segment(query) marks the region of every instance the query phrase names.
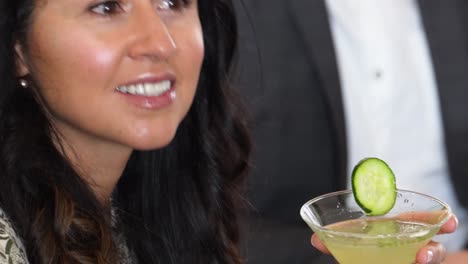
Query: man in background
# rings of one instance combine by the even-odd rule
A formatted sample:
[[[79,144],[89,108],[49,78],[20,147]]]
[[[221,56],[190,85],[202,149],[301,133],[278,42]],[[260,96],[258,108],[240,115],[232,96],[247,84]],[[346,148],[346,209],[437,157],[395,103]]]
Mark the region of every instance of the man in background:
[[[468,205],[468,150],[468,2],[461,0],[386,0],[256,0],[243,2],[246,6],[238,6],[241,38],[239,87],[248,100],[254,115],[255,150],[253,168],[249,190],[253,210],[248,215],[249,229],[247,235],[246,256],[248,264],[265,263],[333,263],[330,257],[320,254],[309,245],[311,231],[300,218],[299,211],[302,204],[315,196],[349,187],[350,170],[363,157],[375,156],[387,161],[396,174],[398,188],[418,191],[433,195],[449,203],[461,222],[457,232],[445,236],[444,245],[451,251],[445,264],[468,263],[468,254],[464,250],[468,234],[466,210]]]

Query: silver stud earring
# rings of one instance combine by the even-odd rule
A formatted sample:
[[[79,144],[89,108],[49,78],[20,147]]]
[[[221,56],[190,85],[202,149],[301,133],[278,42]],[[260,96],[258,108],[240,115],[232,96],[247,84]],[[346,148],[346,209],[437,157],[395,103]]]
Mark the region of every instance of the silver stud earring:
[[[27,88],[28,87],[28,83],[26,79],[21,78],[19,81],[20,85],[24,88]]]

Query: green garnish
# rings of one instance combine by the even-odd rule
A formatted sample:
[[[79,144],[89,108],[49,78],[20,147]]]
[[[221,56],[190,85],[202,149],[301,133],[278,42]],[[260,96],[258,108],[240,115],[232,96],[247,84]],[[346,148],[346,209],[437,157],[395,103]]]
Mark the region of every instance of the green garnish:
[[[376,158],[365,158],[358,163],[354,168],[352,174],[352,188],[355,200],[367,215],[374,216],[384,215],[392,209],[396,200],[396,189],[395,176],[391,169],[383,160]]]

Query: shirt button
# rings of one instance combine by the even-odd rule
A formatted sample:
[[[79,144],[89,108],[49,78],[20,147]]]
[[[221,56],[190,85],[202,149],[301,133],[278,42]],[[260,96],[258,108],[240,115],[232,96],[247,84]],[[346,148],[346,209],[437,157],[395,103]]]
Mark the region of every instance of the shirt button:
[[[374,74],[374,78],[378,80],[380,80],[383,76],[383,72],[380,70],[375,70],[373,76]]]

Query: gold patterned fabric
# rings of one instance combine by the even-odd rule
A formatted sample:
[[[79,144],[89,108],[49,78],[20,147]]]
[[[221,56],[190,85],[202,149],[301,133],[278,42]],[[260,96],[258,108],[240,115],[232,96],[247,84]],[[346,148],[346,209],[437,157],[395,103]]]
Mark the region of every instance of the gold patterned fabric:
[[[27,264],[29,263],[26,256],[25,249],[20,238],[16,234],[14,230],[10,221],[2,209],[0,209],[0,264]]]

